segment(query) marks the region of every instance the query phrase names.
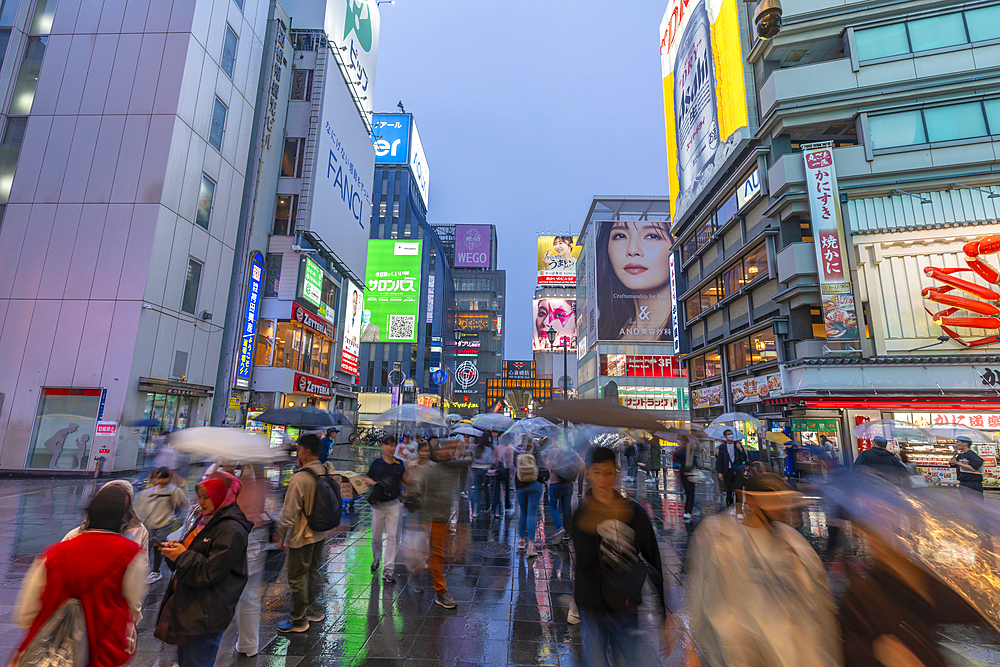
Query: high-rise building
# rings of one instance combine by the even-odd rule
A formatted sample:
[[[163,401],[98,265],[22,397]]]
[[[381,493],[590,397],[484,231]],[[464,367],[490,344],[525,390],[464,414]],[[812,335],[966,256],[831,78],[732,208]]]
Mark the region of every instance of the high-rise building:
[[[126,470],[140,462],[145,431],[129,424],[154,411],[165,428],[207,424],[212,408],[250,147],[269,7],[263,0],[196,0],[180,3],[85,4],[54,0],[5,0],[0,7],[0,40],[6,53],[0,72],[4,103],[0,115],[0,198],[5,204],[0,232],[0,357],[0,469],[92,470],[98,458],[105,469]]]
[[[454,280],[454,309],[456,316],[452,330],[445,330],[446,349],[453,350],[454,366],[449,366],[450,375],[448,389],[451,396],[450,411],[465,414],[473,414],[493,408],[487,403],[487,381],[500,377],[504,346],[504,330],[506,273],[497,268],[497,231],[495,225],[479,224],[440,224],[434,223],[433,227],[443,244],[447,258],[451,263]]]
[[[704,422],[727,410],[747,411],[796,440],[831,444],[846,461],[871,444],[851,434],[864,421],[896,417],[922,424],[956,421],[1000,432],[996,376],[998,310],[988,303],[1000,299],[995,274],[978,262],[996,249],[983,240],[996,231],[1000,193],[995,167],[996,136],[1000,129],[999,70],[992,49],[1000,34],[1000,4],[993,2],[959,5],[928,1],[885,5],[855,2],[819,6],[785,3],[785,28],[771,41],[757,38],[748,5],[725,3],[710,16],[690,11],[680,26],[671,23],[672,0],[661,30],[674,234],[681,252],[675,254],[680,318],[691,346],[686,352],[695,421]],[[704,126],[718,142],[698,142],[697,131]],[[926,468],[942,461],[932,454],[920,460]],[[685,77],[692,70],[708,72],[707,77]],[[709,29],[713,39],[690,39]]]

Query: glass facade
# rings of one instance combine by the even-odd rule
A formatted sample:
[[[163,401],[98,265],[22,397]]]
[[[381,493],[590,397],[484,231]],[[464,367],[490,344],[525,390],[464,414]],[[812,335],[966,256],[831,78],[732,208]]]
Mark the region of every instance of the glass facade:
[[[28,450],[26,468],[38,469],[85,470],[88,464],[102,395],[102,389],[43,388]]]

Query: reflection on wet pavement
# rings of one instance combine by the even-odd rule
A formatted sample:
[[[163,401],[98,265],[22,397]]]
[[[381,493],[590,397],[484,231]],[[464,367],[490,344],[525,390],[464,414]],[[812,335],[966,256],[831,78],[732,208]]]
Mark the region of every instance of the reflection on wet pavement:
[[[516,517],[457,525],[445,578],[459,608],[449,611],[436,606],[431,582],[421,575],[409,581],[401,572],[396,585],[385,586],[370,570],[370,508],[362,499],[351,514],[345,514],[341,532],[327,542],[326,619],[303,634],[279,635],[275,626],[288,615],[289,599],[283,553],[270,551],[262,590],[260,654],[250,659],[235,653],[235,625],[226,630],[217,664],[304,667],[311,665],[580,665],[580,630],[565,621],[572,590],[570,549],[562,545],[540,547],[538,557],[530,560],[516,551]],[[22,631],[10,622],[14,601],[22,577],[36,554],[77,524],[94,483],[80,480],[0,480],[1,515],[0,566],[7,570],[0,588],[0,651],[8,656],[23,637]],[[660,539],[669,607],[683,613],[683,565],[688,537],[682,518],[682,497],[672,473],[655,485],[640,475],[636,498],[651,514]],[[171,667],[175,651],[151,636],[156,613],[167,579],[151,586],[140,628],[138,651],[131,665]],[[948,646],[971,659],[968,665],[1000,664],[1000,635],[975,628],[949,626],[944,632]],[[644,613],[643,665],[681,665],[680,651],[662,660],[649,613]],[[817,508],[804,514],[802,530],[818,545],[825,542],[826,528],[824,513]],[[538,530],[548,537],[554,533],[547,506],[543,501]],[[715,507],[715,489],[699,487],[698,507]],[[341,467],[364,470],[364,463],[341,461]]]

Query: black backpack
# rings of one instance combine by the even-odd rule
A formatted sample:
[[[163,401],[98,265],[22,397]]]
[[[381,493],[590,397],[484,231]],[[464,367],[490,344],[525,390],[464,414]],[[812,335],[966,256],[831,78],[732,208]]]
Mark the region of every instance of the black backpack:
[[[327,472],[322,477],[308,467],[300,470],[313,476],[316,482],[314,495],[312,512],[306,515],[308,527],[315,532],[324,532],[338,527],[341,521],[343,507],[339,483],[335,481]]]

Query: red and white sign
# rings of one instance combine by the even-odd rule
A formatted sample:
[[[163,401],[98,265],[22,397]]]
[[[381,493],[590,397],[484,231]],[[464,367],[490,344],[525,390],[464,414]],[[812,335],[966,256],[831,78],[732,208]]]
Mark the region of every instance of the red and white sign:
[[[293,302],[292,309],[292,319],[307,328],[331,340],[334,340],[334,327],[314,313],[307,309],[297,302]]]
[[[868,450],[872,448],[872,442],[868,437],[858,439],[858,452],[860,453]],[[855,417],[855,425],[859,426],[864,423],[872,421],[872,417],[861,415]]]
[[[670,395],[653,396],[647,395],[632,396],[628,395],[622,395],[622,402],[625,407],[636,409],[661,410],[677,410],[677,397],[675,392]],[[675,391],[669,389],[667,391]]]
[[[844,249],[845,245],[837,182],[832,150],[832,144],[823,144],[808,148],[803,153],[806,170],[806,180],[819,266],[821,283],[844,283],[849,282],[845,272],[846,260]]]
[[[97,422],[95,435],[100,436],[115,436],[117,432],[117,422],[105,422]]]
[[[974,428],[982,428],[996,430],[1000,430],[1000,413],[931,413],[931,423],[936,425],[953,423]]]
[[[723,406],[724,401],[723,387],[720,385],[692,390],[691,394],[692,408],[697,409],[702,408]]]
[[[643,355],[627,355],[626,360],[626,377],[681,377],[681,368],[679,360],[673,356]]]
[[[360,337],[362,317],[364,306],[364,299],[361,290],[352,281],[346,281],[348,292],[347,310],[342,324],[343,342],[341,353],[340,367],[343,372],[358,376],[358,364],[360,349]]]
[[[477,340],[458,340],[456,343],[456,355],[475,356],[479,353],[481,346],[481,341]]]
[[[326,398],[332,398],[333,394],[332,388],[332,384],[330,380],[299,373],[295,373],[294,378],[294,389],[295,393],[309,394]]]

